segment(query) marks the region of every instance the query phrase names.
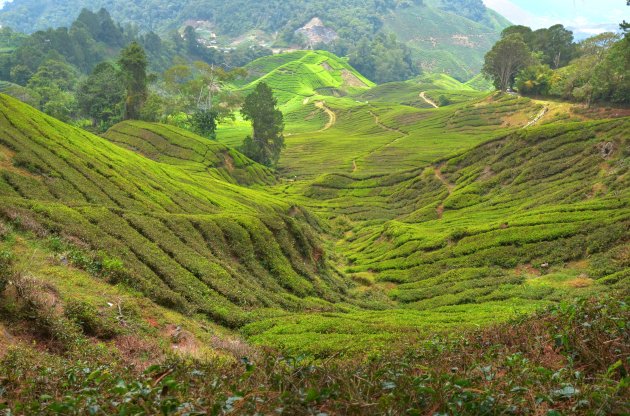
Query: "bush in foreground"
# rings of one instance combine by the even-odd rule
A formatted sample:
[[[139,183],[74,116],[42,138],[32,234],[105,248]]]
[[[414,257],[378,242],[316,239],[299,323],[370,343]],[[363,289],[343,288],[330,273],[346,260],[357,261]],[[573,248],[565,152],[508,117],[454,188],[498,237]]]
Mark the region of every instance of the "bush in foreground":
[[[88,347],[63,357],[50,355],[29,347],[9,349],[0,365],[0,397],[8,414],[48,414],[287,414],[300,415],[325,414],[492,415],[505,414],[526,415],[627,414],[629,399],[628,357],[630,352],[629,311],[627,302],[607,298],[602,301],[586,300],[554,307],[522,320],[462,336],[417,340],[381,356],[335,357],[322,361],[301,357],[285,357],[274,351],[261,351],[256,357],[228,365],[197,362],[174,357],[141,373],[129,373],[123,360],[104,353],[96,347]]]

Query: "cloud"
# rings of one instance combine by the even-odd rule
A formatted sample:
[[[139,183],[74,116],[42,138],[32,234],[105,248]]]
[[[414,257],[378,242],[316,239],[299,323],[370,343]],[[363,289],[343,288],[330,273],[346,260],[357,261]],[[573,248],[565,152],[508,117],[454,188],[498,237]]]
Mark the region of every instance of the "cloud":
[[[513,23],[527,26],[537,29],[560,23],[574,31],[576,39],[580,39],[605,32],[617,30],[619,21],[627,10],[622,7],[606,7],[612,0],[599,0],[599,6],[592,3],[573,0],[547,0],[555,3],[547,3],[543,0],[484,0],[486,6],[500,13]],[[616,0],[614,5],[621,4]]]
[[[509,0],[484,0],[484,4],[488,7],[498,12],[509,20],[515,24],[520,24],[529,26],[536,22],[540,18],[522,8]]]

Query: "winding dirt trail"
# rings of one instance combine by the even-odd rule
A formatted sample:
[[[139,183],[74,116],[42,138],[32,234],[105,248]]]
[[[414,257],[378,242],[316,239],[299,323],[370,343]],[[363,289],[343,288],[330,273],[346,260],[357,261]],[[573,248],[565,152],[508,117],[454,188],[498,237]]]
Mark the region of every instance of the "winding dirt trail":
[[[419,94],[419,97],[423,99],[424,101],[430,105],[435,108],[439,108],[439,106],[433,101],[426,96],[426,91],[425,93],[424,91]]]
[[[534,119],[529,122],[528,124],[523,127],[523,129],[525,129],[532,126],[536,124],[545,116],[549,109],[547,106],[545,106]]]
[[[385,148],[393,145],[400,140],[409,136],[409,133],[403,131],[399,129],[387,126],[380,121],[380,117],[375,113],[373,111],[369,111],[369,113],[374,119],[375,124],[382,129],[400,135],[390,142],[384,144],[373,149],[369,151],[363,156],[354,160],[353,163],[353,173],[358,169],[357,160],[364,160],[368,158],[377,152]]]
[[[316,107],[323,110],[328,116],[329,120],[322,129],[318,130],[321,131],[319,132],[328,130],[336,124],[337,118],[336,114],[329,108],[325,105],[325,102],[321,101],[319,101],[315,103]]]
[[[435,177],[447,188],[449,196],[451,195],[455,187],[455,185],[449,182],[444,176],[441,171],[442,165],[440,165],[434,168]],[[442,219],[445,208],[443,203],[437,207],[437,211],[438,219]]]
[[[403,137],[400,137],[395,140],[387,145],[390,145],[401,138],[407,136],[409,136],[409,134],[399,129],[387,126],[380,121],[380,117],[375,113],[371,111],[368,112],[373,116],[375,124],[384,130],[400,134]]]

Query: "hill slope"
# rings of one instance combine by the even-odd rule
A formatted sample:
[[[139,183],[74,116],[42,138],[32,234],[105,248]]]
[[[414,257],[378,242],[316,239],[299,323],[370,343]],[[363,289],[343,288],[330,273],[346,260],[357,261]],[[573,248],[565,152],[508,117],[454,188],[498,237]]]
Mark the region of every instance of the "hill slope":
[[[104,136],[108,140],[121,146],[138,153],[152,160],[173,165],[185,170],[192,174],[198,174],[204,177],[210,176],[226,182],[244,185],[263,184],[271,184],[275,183],[273,172],[269,169],[249,159],[240,153],[217,142],[203,138],[177,127],[137,121],[127,121],[118,124],[109,129]]]
[[[56,236],[92,253],[105,252],[102,264],[124,264],[112,271],[114,281],[124,281],[163,305],[191,313],[202,313],[225,325],[234,326],[249,320],[251,308],[288,309],[332,307],[329,302],[341,301],[347,283],[328,268],[323,248],[313,227],[318,225],[306,212],[287,201],[222,180],[231,170],[211,168],[211,174],[194,172],[194,164],[207,168],[204,164],[224,161],[226,148],[218,144],[206,145],[203,159],[184,164],[172,163],[172,156],[161,156],[158,162],[117,146],[104,139],[60,123],[7,96],[0,95],[0,110],[3,135],[0,139],[0,214],[3,219],[43,237]],[[204,149],[200,140],[165,127],[131,123],[117,127],[109,136],[133,147],[134,137],[149,137],[143,144],[155,143],[156,148],[166,143],[165,150],[193,155],[179,148],[192,144]],[[246,181],[270,180],[268,172],[234,151],[229,151],[236,167],[243,162]],[[244,175],[236,171],[232,183]],[[154,150],[146,147],[139,150],[149,154]],[[310,296],[318,298],[315,304],[309,300]]]
[[[353,68],[344,60],[330,53],[323,51],[301,51],[260,58],[245,66],[248,76],[240,84],[241,89],[246,92],[254,88],[257,83],[264,82],[274,89],[274,94],[280,103],[284,104],[293,99],[299,100],[317,95],[341,96],[364,90],[375,85]]]
[[[133,121],[116,125],[101,138],[59,122],[0,94],[0,369],[5,376],[0,387],[17,413],[85,413],[97,403],[105,410],[122,402],[134,411],[159,408],[165,413],[210,409],[215,413],[261,413],[281,407],[291,414],[346,413],[456,412],[461,414],[542,413],[590,414],[594,408],[623,414],[628,402],[623,360],[627,355],[627,302],[606,299],[609,294],[628,297],[630,208],[629,155],[630,119],[622,109],[589,109],[506,94],[481,92],[446,75],[426,75],[410,81],[373,86],[340,59],[326,53],[308,52],[267,57],[250,65],[252,76],[236,87],[246,92],[262,78],[276,90],[287,123],[286,144],[276,176],[229,147],[169,126]],[[219,141],[238,145],[252,126],[239,120],[219,128]],[[601,298],[604,303],[564,304],[577,296]],[[544,307],[553,311],[524,319]],[[269,354],[255,345],[275,348]]]

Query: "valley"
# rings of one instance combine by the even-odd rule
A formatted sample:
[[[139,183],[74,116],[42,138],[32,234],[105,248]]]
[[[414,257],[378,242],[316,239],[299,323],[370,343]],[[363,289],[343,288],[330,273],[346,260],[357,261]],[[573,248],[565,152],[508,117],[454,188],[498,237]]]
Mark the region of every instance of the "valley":
[[[0,397],[17,398],[16,414],[114,414],[185,414],[510,414],[588,414],[595,406],[620,415],[626,407],[627,297],[630,280],[629,236],[630,220],[630,111],[623,106],[589,106],[563,100],[490,91],[479,78],[463,82],[444,73],[428,72],[403,81],[375,84],[343,59],[325,51],[299,51],[259,58],[245,65],[246,76],[229,79],[230,91],[245,96],[268,84],[283,115],[285,146],[276,167],[263,166],[241,152],[252,125],[243,112],[221,119],[214,141],[172,124],[135,120],[120,121],[99,135],[55,119],[8,95],[0,95],[0,284],[0,369]],[[15,404],[0,402],[0,411]]]

